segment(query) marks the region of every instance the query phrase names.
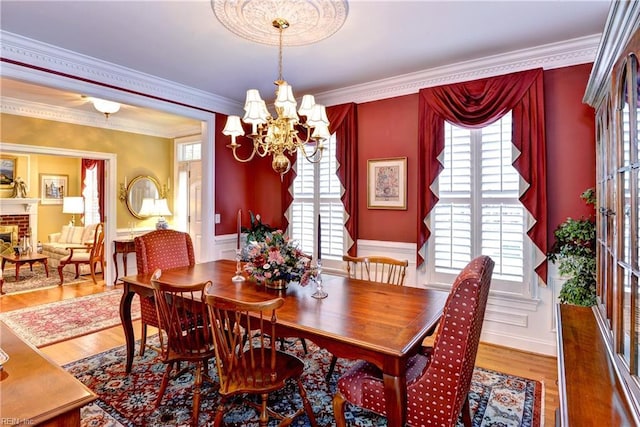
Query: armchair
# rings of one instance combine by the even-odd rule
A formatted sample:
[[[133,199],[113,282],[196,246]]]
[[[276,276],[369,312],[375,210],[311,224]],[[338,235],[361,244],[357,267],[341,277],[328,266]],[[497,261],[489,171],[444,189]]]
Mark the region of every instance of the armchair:
[[[79,265],[84,264],[89,265],[91,277],[94,283],[97,283],[96,274],[98,264],[103,272],[105,268],[104,251],[104,224],[100,223],[96,225],[94,232],[94,237],[91,243],[87,243],[82,245],[70,246],[66,248],[70,253],[59,260],[58,271],[60,279],[60,285],[62,285],[64,280],[63,270],[66,265],[75,265],[76,278],[80,275]]]
[[[426,350],[424,354],[417,354],[408,361],[406,372],[407,396],[407,425],[413,426],[430,424],[444,426],[455,426],[460,414],[465,426],[471,425],[468,395],[479,342],[494,264],[493,260],[486,256],[480,256],[470,262],[458,275],[447,300],[433,347]],[[358,361],[339,379],[333,401],[334,413],[338,427],[345,427],[344,406],[346,401],[384,416],[386,406],[382,371],[370,362]]]

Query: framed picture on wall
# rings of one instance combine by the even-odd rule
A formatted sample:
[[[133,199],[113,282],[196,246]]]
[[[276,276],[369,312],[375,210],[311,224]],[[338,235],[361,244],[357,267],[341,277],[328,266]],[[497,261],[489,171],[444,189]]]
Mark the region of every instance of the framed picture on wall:
[[[367,183],[367,200],[369,209],[392,209],[407,210],[406,200],[407,186],[407,157],[400,158],[372,159],[368,160]]]
[[[68,175],[40,174],[40,203],[44,205],[57,204],[63,204],[63,197],[68,194]]]
[[[8,155],[0,155],[0,188],[6,189],[11,187],[16,177],[17,169],[17,157]]]

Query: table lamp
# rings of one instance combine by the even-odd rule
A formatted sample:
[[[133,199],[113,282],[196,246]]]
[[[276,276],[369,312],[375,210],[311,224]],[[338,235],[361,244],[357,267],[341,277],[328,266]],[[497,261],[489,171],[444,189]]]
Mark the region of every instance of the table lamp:
[[[84,214],[84,200],[82,196],[74,196],[72,197],[63,197],[63,213],[67,214],[71,214],[72,216],[71,220],[69,224],[74,227],[75,223],[75,214]]]
[[[146,216],[150,217],[155,216],[159,218],[156,224],[156,229],[168,229],[168,224],[163,216],[171,216],[172,214],[168,207],[167,199],[160,199],[144,198],[139,212],[140,216]]]

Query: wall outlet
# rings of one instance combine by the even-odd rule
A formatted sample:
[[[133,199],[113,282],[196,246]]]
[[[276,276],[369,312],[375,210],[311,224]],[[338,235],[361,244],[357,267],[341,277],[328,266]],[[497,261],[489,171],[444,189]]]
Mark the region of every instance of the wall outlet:
[[[215,224],[220,224],[221,219],[220,218],[220,214],[216,213],[215,216],[215,220],[214,218]]]

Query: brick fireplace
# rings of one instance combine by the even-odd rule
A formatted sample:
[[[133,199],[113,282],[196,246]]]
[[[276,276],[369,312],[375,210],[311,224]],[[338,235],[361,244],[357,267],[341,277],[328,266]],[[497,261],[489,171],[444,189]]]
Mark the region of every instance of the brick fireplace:
[[[27,234],[31,228],[31,246],[35,247],[34,243],[37,242],[38,208],[39,199],[0,198],[0,226],[17,226],[18,230],[16,238],[18,241]],[[15,245],[17,242],[13,242]]]

